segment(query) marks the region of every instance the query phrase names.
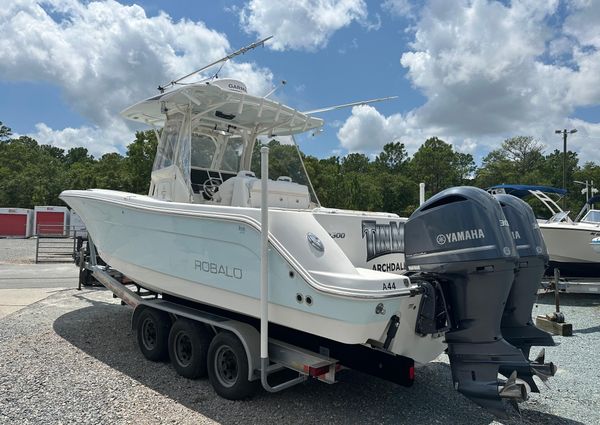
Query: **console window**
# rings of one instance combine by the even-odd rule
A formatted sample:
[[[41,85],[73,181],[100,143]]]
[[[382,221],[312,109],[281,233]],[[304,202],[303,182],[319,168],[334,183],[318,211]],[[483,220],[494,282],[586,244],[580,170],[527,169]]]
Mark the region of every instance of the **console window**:
[[[193,133],[191,139],[191,164],[193,167],[208,168],[212,168],[213,159],[214,159],[216,151],[216,141],[211,137],[204,134]]]
[[[239,171],[240,166],[240,162],[243,151],[243,141],[241,137],[231,137],[227,142],[223,156],[221,165],[220,169],[224,171],[235,172]]]

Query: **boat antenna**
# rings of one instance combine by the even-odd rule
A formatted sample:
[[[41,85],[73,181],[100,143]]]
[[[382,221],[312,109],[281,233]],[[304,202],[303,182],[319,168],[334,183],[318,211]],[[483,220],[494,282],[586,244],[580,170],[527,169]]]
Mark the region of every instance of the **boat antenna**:
[[[264,96],[265,100],[267,98],[280,88],[287,84],[286,80],[282,80],[280,85],[274,87],[269,93]]]
[[[305,114],[313,114],[317,113],[326,112],[333,110],[341,109],[354,106],[362,105],[395,99],[399,96],[390,96],[388,97],[379,98],[368,100],[360,101],[344,104],[308,111],[302,112]]]
[[[158,90],[163,94],[166,89],[175,85],[181,81],[193,75],[201,72],[211,67],[220,63],[225,62],[235,57],[255,48],[259,46],[263,46],[265,42],[274,37],[270,36],[255,42],[247,46],[243,47],[236,51],[214,62],[207,65],[184,76],[170,82],[164,85],[159,85]]]

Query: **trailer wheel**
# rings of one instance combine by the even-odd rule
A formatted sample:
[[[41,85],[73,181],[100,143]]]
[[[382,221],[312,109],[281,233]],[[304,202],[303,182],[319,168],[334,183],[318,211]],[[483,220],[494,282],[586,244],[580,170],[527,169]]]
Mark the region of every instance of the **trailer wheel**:
[[[189,320],[183,319],[177,319],[173,325],[169,334],[169,339],[168,344],[170,361],[178,374],[189,379],[194,379],[206,376],[207,372],[207,355],[211,337],[210,336],[207,329],[199,324]]]
[[[152,361],[162,361],[168,359],[168,340],[170,324],[170,319],[167,314],[150,308],[145,308],[139,315],[137,319],[137,338],[140,349],[145,358]]]
[[[230,400],[237,400],[246,398],[253,394],[256,390],[258,381],[252,382],[248,380],[248,359],[244,348],[240,340],[234,334],[227,332],[220,332],[213,339],[210,345],[208,353],[208,375],[211,383],[218,395]]]

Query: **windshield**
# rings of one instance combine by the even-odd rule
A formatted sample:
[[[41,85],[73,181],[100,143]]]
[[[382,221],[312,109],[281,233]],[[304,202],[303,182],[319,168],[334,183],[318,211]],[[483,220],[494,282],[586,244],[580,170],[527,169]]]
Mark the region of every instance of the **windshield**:
[[[240,164],[244,146],[244,141],[242,137],[236,135],[224,134],[213,132],[204,128],[197,128],[192,132],[191,141],[191,166],[194,168],[217,170],[236,173],[240,170]]]
[[[244,145],[242,137],[233,136],[228,139],[223,153],[221,163],[219,168],[224,171],[237,172],[240,168],[240,163],[243,152]]]
[[[584,222],[596,223],[600,223],[600,210],[590,210],[583,218],[581,221]]]
[[[159,170],[171,166],[174,162],[178,140],[182,127],[184,119],[184,115],[180,113],[169,116],[162,132],[160,140],[158,145],[154,163],[153,170]]]
[[[568,216],[568,215],[570,211],[560,211],[552,216],[548,221],[548,223],[556,223],[566,221],[564,222],[569,222],[570,220]]]
[[[213,138],[204,134],[200,134],[195,131],[192,133],[191,142],[191,167],[210,168],[212,164],[217,148],[217,143]]]

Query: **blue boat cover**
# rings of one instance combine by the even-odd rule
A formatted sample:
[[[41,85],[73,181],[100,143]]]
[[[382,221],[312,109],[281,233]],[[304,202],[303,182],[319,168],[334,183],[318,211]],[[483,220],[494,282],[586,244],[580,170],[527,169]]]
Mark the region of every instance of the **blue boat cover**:
[[[550,187],[546,186],[526,185],[516,185],[504,184],[494,186],[487,189],[489,191],[493,189],[504,189],[505,193],[510,194],[516,196],[520,198],[524,198],[531,195],[529,191],[532,190],[536,191],[540,191],[544,193],[550,193],[557,194],[563,196],[567,193],[566,189]]]
[[[600,195],[596,195],[592,197],[586,202],[591,205],[592,204],[599,203],[600,201]]]

